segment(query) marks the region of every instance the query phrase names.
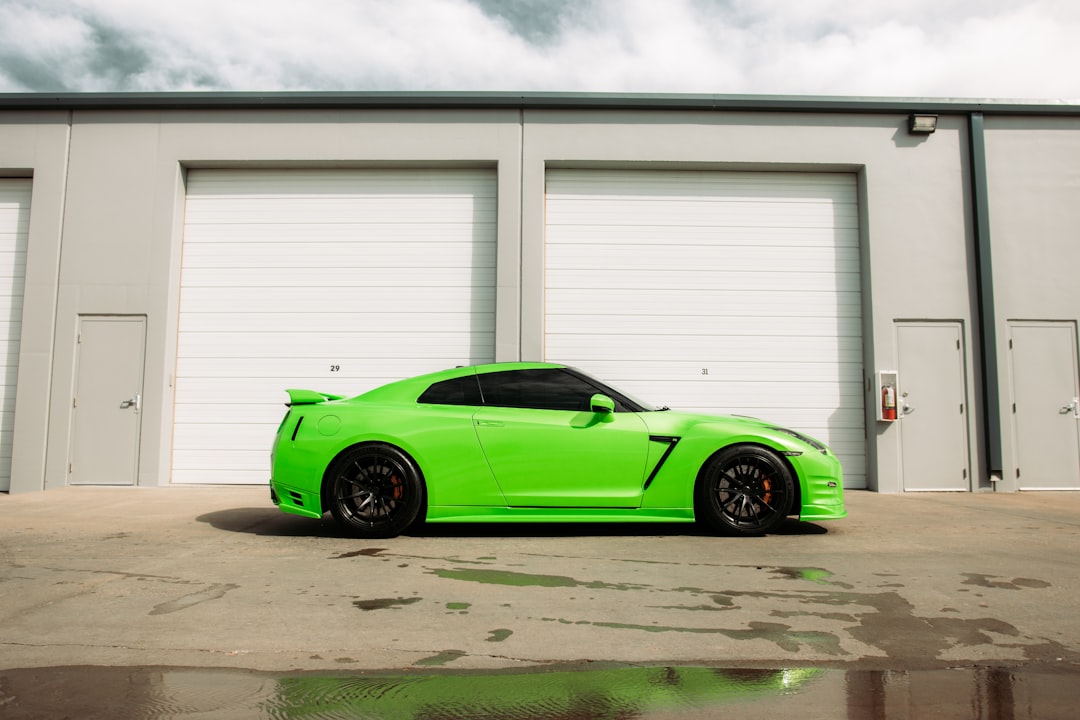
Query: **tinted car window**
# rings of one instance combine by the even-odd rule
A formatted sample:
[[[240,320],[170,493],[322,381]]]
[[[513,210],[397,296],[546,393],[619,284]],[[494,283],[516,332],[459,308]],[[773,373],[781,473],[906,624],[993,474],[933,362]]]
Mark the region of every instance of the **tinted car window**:
[[[599,390],[582,379],[560,369],[534,369],[480,374],[478,378],[483,395],[484,404],[490,406],[576,411],[588,411],[590,407],[589,400]]]
[[[480,390],[475,374],[438,382],[429,387],[418,399],[419,403],[451,405],[482,405]]]

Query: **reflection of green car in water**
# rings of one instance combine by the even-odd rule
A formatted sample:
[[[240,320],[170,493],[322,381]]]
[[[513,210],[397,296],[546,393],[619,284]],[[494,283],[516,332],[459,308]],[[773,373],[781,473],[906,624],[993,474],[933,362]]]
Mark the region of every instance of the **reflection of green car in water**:
[[[317,519],[328,511],[360,537],[396,536],[414,522],[699,522],[717,531],[750,536],[770,532],[789,515],[811,522],[845,517],[840,462],[825,445],[796,431],[751,418],[673,412],[649,406],[575,369],[547,363],[503,363],[454,369],[391,383],[349,400],[306,390],[289,390],[291,408],[280,424],[273,449],[271,495],[283,511]]]
[[[735,670],[694,667],[634,667],[597,670],[484,674],[460,674],[290,678],[279,681],[277,699],[267,702],[269,716],[287,718],[363,717],[371,720],[525,718],[532,720],[575,718],[607,719],[641,717],[648,713],[707,708],[731,702],[752,702],[798,691],[804,683],[822,671],[815,669],[772,670]]]

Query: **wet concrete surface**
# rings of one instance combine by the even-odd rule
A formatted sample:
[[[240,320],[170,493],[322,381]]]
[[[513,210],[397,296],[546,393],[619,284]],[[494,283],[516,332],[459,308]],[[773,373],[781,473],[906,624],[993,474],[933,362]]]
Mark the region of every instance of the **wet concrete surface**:
[[[230,669],[69,667],[0,671],[0,716],[10,720],[65,718],[113,720],[117,718],[364,718],[368,720],[506,720],[683,719],[733,717],[745,720],[790,717],[806,720],[883,720],[918,718],[945,720],[1062,720],[1076,718],[1080,692],[1077,674],[1063,670],[974,668],[916,671],[796,668],[774,669],[741,669],[701,667],[570,667],[526,671],[419,674],[360,673],[331,675],[258,673]]]
[[[389,541],[360,541],[343,534],[333,523],[283,515],[269,504],[265,488],[172,487],[168,488],[73,488],[0,498],[0,717],[64,717],[26,709],[52,698],[50,686],[76,688],[78,697],[99,696],[98,708],[140,687],[177,712],[149,709],[141,716],[238,717],[334,717],[281,703],[283,688],[298,678],[332,697],[375,686],[384,697],[450,676],[463,688],[493,684],[495,696],[508,695],[507,678],[545,678],[579,690],[549,691],[550,697],[635,698],[642,693],[610,691],[610,677],[590,689],[592,667],[624,672],[617,686],[656,685],[631,673],[664,670],[684,679],[702,672],[808,678],[796,688],[765,692],[751,707],[800,709],[800,717],[1075,717],[1080,660],[1080,619],[1075,611],[1080,582],[1080,493],[847,495],[851,518],[821,525],[789,521],[775,535],[749,539],[713,537],[687,525],[429,525]],[[704,705],[639,705],[609,712],[601,699],[593,710],[535,709],[517,717],[708,717],[712,695]],[[427,710],[373,711],[372,717],[515,717],[482,714],[482,706],[458,715]],[[821,701],[840,713],[806,714]]]

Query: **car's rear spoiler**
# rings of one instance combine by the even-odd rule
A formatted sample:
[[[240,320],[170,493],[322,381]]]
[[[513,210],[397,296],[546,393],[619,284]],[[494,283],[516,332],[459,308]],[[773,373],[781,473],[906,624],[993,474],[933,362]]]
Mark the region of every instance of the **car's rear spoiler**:
[[[303,389],[287,389],[286,391],[289,395],[290,401],[286,404],[290,406],[318,404],[326,401],[341,400],[343,396],[329,394]]]

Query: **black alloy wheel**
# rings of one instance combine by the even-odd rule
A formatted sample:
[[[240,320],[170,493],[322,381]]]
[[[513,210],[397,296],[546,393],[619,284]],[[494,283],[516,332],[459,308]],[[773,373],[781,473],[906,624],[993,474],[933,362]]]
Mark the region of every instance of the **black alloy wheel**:
[[[347,527],[356,535],[367,538],[386,538],[396,536],[406,529],[419,515],[424,503],[424,486],[418,469],[410,457],[396,447],[380,444],[368,444],[350,448],[333,462],[327,474],[329,508],[336,520]]]
[[[775,528],[790,512],[794,496],[793,475],[786,462],[774,452],[766,448],[752,445],[738,445],[723,449],[707,461],[699,474],[695,491],[695,501],[698,518],[714,530],[728,534],[747,535],[751,536],[764,534]]]

